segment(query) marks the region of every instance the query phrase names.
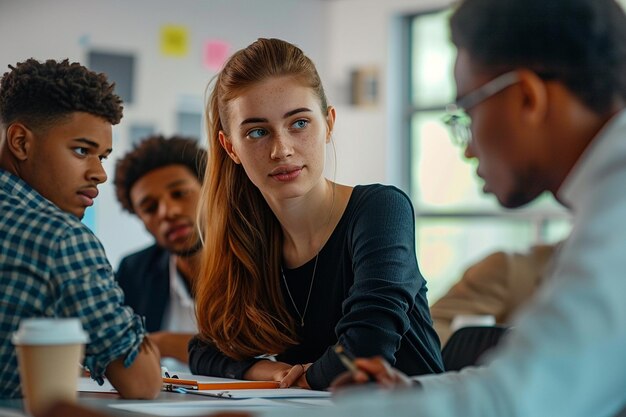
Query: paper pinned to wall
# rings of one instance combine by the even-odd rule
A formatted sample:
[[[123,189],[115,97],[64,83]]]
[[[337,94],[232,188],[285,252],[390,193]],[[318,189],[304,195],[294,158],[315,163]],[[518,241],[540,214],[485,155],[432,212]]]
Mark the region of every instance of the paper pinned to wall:
[[[213,39],[205,41],[203,51],[204,54],[203,59],[204,66],[211,71],[219,71],[230,55],[231,47],[230,43],[222,40]]]
[[[91,35],[86,33],[81,35],[78,38],[78,42],[79,46],[84,47],[89,47],[91,44]]]
[[[189,44],[189,36],[187,27],[182,25],[165,25],[161,27],[160,41],[161,40],[160,48],[163,55],[170,56],[183,57],[188,54]]]

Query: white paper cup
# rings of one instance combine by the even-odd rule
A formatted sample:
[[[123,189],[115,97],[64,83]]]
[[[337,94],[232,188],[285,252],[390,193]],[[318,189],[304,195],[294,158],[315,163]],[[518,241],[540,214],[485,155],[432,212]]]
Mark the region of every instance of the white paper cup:
[[[61,400],[68,402],[75,402],[77,397],[77,384],[79,372],[79,365],[82,360],[85,345],[88,341],[88,336],[84,331],[79,319],[71,318],[33,318],[21,320],[18,331],[13,334],[12,341],[16,348],[18,360],[22,392],[25,410],[33,416],[40,416],[54,403]]]

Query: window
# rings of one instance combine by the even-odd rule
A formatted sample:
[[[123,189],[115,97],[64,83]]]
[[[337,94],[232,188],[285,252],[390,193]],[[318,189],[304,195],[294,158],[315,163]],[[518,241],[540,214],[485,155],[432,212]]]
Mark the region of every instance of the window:
[[[516,210],[506,210],[500,207],[493,196],[483,194],[481,180],[475,175],[476,161],[464,160],[461,150],[450,142],[447,129],[441,121],[444,106],[455,99],[455,88],[453,73],[455,50],[449,39],[448,20],[451,11],[447,9],[412,16],[408,21],[409,74],[407,78],[409,95],[405,109],[407,130],[408,168],[406,175],[408,186],[416,211],[416,240],[418,261],[423,274],[428,281],[430,303],[434,302],[459,278],[466,267],[490,253],[498,250],[523,251],[533,244],[558,241],[566,236],[570,227],[567,213],[549,196],[542,196],[530,206]]]

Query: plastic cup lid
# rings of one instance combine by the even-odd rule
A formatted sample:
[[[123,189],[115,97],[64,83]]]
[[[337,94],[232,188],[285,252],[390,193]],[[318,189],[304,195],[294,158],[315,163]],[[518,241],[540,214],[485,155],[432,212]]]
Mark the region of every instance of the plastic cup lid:
[[[21,320],[18,330],[12,335],[12,343],[15,345],[55,345],[81,343],[87,343],[89,340],[88,334],[84,331],[80,320],[76,318],[30,318]]]

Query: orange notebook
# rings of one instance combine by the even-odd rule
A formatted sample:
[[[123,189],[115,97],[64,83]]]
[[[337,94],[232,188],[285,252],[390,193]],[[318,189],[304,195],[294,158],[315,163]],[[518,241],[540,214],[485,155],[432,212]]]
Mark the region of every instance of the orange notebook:
[[[239,380],[231,381],[216,381],[207,382],[188,379],[184,379],[163,377],[163,383],[186,388],[186,389],[205,390],[225,390],[248,389],[268,389],[279,388],[279,382],[275,381],[243,381]]]

